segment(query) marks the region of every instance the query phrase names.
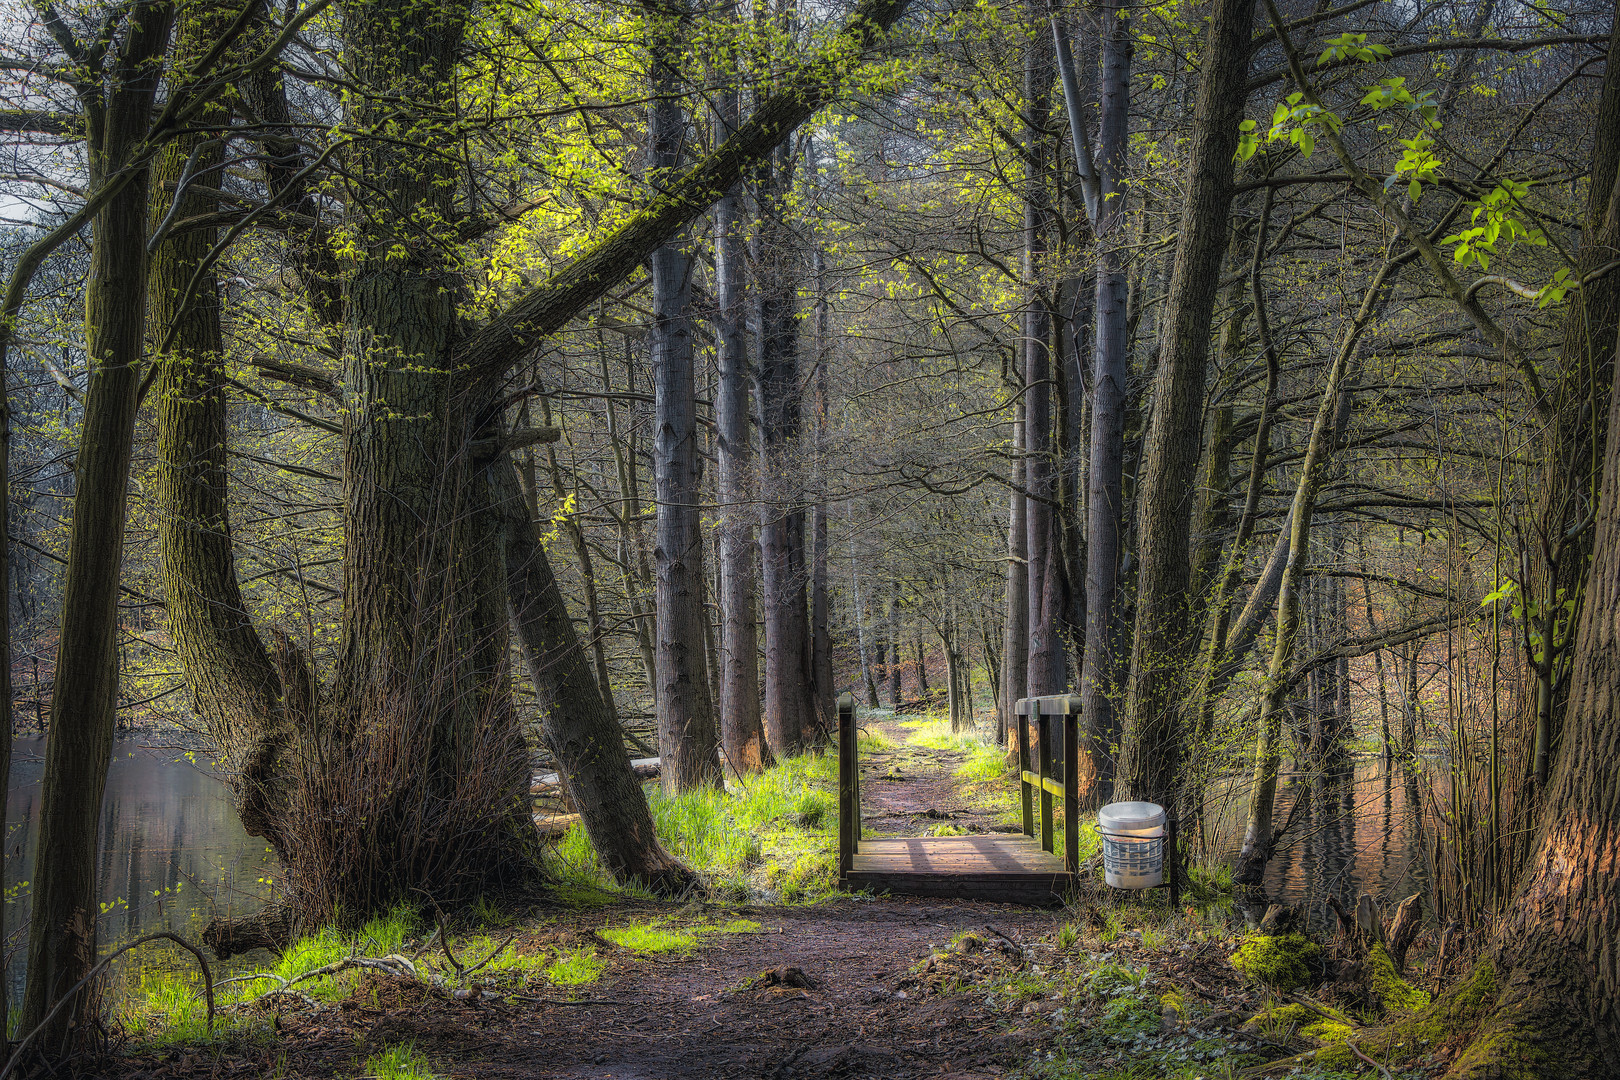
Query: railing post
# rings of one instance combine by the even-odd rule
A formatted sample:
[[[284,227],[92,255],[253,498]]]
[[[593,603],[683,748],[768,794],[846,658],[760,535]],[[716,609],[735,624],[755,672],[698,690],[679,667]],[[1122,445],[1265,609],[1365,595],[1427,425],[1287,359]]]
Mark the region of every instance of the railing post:
[[[1078,700],[1071,696],[1067,702],[1063,714],[1065,861],[1066,868],[1070,874],[1077,874],[1079,869],[1078,728]]]
[[[855,701],[853,695],[845,693],[838,697],[839,765],[839,865],[841,875],[851,871],[859,837],[859,813],[857,738],[855,719]]]
[[[1051,727],[1050,718],[1041,706],[1041,698],[1031,699],[1037,720],[1040,793],[1041,805],[1041,839],[1043,850],[1054,853],[1052,795],[1046,783],[1051,774],[1052,757],[1051,750]]]
[[[1031,760],[1029,740],[1029,709],[1032,699],[1021,699],[1016,703],[1018,750],[1018,765],[1020,778],[1023,833],[1031,837],[1035,836],[1031,785],[1026,778],[1031,769]]]

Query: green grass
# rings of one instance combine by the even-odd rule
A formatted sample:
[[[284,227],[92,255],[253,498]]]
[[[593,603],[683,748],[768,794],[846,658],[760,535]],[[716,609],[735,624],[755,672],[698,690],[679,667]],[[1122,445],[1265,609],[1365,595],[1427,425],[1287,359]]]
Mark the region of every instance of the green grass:
[[[439,1080],[439,1074],[433,1072],[426,1058],[416,1053],[411,1044],[402,1044],[390,1048],[383,1053],[370,1057],[365,1063],[362,1075],[366,1080]]]
[[[686,954],[695,950],[699,942],[698,934],[678,929],[673,929],[658,925],[662,920],[654,920],[648,923],[599,930],[601,936],[617,945],[642,953],[656,953],[673,952]]]
[[[985,746],[986,728],[972,727],[960,732],[952,732],[950,722],[947,718],[931,718],[916,727],[916,732],[907,739],[908,745],[941,750],[953,750],[976,751]]]
[[[667,850],[704,876],[715,899],[737,902],[759,899],[791,903],[816,900],[836,892],[836,863],[829,857],[835,843],[837,758],[830,754],[794,756],[725,790],[702,789],[671,796],[649,787],[648,798],[658,836]],[[617,887],[602,869],[583,827],[577,823],[546,856],[559,898],[583,906],[599,906],[623,894],[639,895],[636,890]]]
[[[594,983],[599,979],[605,965],[590,946],[583,946],[560,956],[546,968],[546,974],[552,983],[563,986],[576,986]]]
[[[993,744],[980,744],[972,748],[970,756],[954,772],[955,777],[975,783],[984,783],[997,781],[1013,776],[1014,770],[1007,763],[1006,755],[1003,749]]]

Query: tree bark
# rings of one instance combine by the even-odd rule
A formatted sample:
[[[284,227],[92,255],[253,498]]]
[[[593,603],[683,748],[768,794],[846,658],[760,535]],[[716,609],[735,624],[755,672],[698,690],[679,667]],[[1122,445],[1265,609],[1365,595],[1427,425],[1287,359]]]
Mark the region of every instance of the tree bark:
[[[751,430],[743,287],[744,258],[740,201],[735,186],[717,202],[714,213],[716,302],[715,324],[718,379],[715,408],[720,507],[721,709],[721,730],[727,768],[738,776],[759,771],[771,762],[761,721],[757,651],[755,553]],[[720,93],[716,136],[724,140],[740,121],[740,96],[734,83],[728,83]]]
[[[808,664],[810,646],[805,571],[805,517],[801,479],[802,390],[800,377],[798,296],[801,246],[784,217],[787,190],[786,159],[762,167],[757,188],[759,207],[752,252],[756,275],[755,300],[758,311],[758,378],[762,457],[763,517],[761,540],[765,645],[764,727],[771,752],[780,758],[798,753],[815,713]]]
[[[1004,623],[998,709],[1000,740],[1004,746],[1015,723],[1016,702],[1027,695],[1028,626],[1027,498],[1024,493],[1025,461],[1023,456],[1024,398],[1021,393],[1017,398],[1010,446],[1011,452],[1008,541]],[[926,688],[926,678],[922,671],[919,648],[919,685]]]
[[[1458,1078],[1533,1075],[1551,1080],[1616,1074],[1620,1069],[1620,878],[1612,871],[1620,862],[1620,631],[1612,614],[1620,607],[1620,419],[1613,408],[1620,396],[1612,392],[1591,566],[1575,641],[1571,687],[1562,740],[1549,780],[1534,849],[1515,900],[1493,940],[1489,958],[1497,994],[1472,1040],[1453,1062],[1448,1076]]]
[[[1620,284],[1611,273],[1573,290],[1568,300],[1562,352],[1550,394],[1550,421],[1542,434],[1543,469],[1536,500],[1536,519],[1530,530],[1527,606],[1561,613],[1542,622],[1541,642],[1528,657],[1537,681],[1533,772],[1538,788],[1547,783],[1563,705],[1557,687],[1564,685],[1584,578],[1591,558],[1593,529],[1582,527],[1596,504],[1613,363],[1609,344],[1620,321]],[[1606,70],[1599,103],[1591,173],[1581,246],[1572,275],[1579,281],[1620,257],[1620,84],[1620,63],[1609,63]],[[1610,46],[1612,56],[1620,46],[1620,19],[1615,20]],[[1560,617],[1566,600],[1576,604],[1567,617]]]
[[[1123,517],[1123,471],[1129,347],[1125,168],[1129,127],[1129,85],[1133,35],[1123,5],[1111,2],[1103,11],[1103,71],[1100,92],[1102,110],[1099,164],[1100,192],[1097,226],[1097,262],[1087,510],[1086,631],[1081,683],[1082,715],[1087,737],[1085,786],[1093,802],[1106,798],[1114,777],[1113,744],[1117,737],[1114,707],[1122,659],[1115,655],[1120,615],[1118,595]]]
[[[1053,322],[1049,291],[1042,277],[1049,251],[1052,214],[1049,171],[1053,155],[1052,90],[1055,74],[1054,42],[1044,31],[1045,14],[1031,9],[1031,20],[1037,28],[1025,44],[1024,99],[1026,133],[1022,200],[1024,216],[1023,286],[1026,291],[1022,344],[1025,393],[1024,455],[1026,491],[1026,530],[1029,645],[1027,694],[1031,696],[1062,692],[1066,674],[1061,627],[1063,616],[1061,578],[1063,571],[1053,509],[1058,496],[1052,432],[1054,377],[1051,350]]]
[[[84,324],[90,372],[76,464],[68,549],[32,886],[27,975],[18,1030],[39,1028],[60,998],[92,970],[97,954],[97,842],[102,800],[115,730],[119,676],[117,650],[119,584],[146,309],[148,173],[143,167],[93,217]],[[86,92],[87,157],[92,192],[129,166],[151,123],[172,10],[163,4],[134,8],[127,17],[124,39],[104,76],[110,87]],[[41,1033],[37,1046],[49,1056],[68,1050],[75,1018],[89,1024],[88,1009],[61,1009]]]
[[[632,771],[620,728],[602,699],[533,521],[526,514],[514,466],[502,457],[488,467],[493,502],[500,515],[507,604],[536,694],[543,732],[604,868],[621,881],[633,881],[670,896],[686,892],[695,885],[695,877],[660,846],[647,802]]]
[[[294,739],[282,713],[280,678],[249,615],[238,583],[230,522],[227,459],[229,437],[219,291],[215,275],[203,265],[218,238],[214,228],[170,234],[155,252],[149,275],[149,306],[156,334],[170,336],[170,352],[156,358],[157,501],[162,580],[168,629],[196,710],[205,723],[215,751],[223,756],[238,815],[248,834],[264,837],[279,854],[286,848],[282,833],[289,790],[286,756]],[[219,166],[224,150],[200,133],[173,140],[154,164],[151,224],[155,229],[169,212],[169,191],[176,190],[194,153],[193,172]],[[198,56],[235,15],[223,4],[188,16],[180,28],[176,48],[181,56]],[[187,218],[216,210],[217,201],[190,193],[184,196],[178,214]],[[216,123],[228,118],[223,108],[209,108],[204,118]],[[205,274],[188,304],[181,304],[197,273]]]
[[[1245,102],[1254,0],[1217,0],[1211,6],[1194,121],[1187,186],[1172,277],[1163,308],[1153,408],[1146,438],[1138,499],[1136,612],[1117,794],[1126,798],[1167,799],[1174,788],[1182,749],[1178,718],[1183,674],[1188,668],[1198,639],[1190,629],[1189,523],[1198,454],[1211,321],[1228,234],[1238,122]]]
[[[1290,513],[1288,553],[1278,588],[1275,645],[1262,689],[1253,781],[1244,838],[1234,875],[1236,883],[1257,887],[1275,840],[1273,813],[1281,752],[1280,741],[1282,715],[1293,680],[1289,677],[1299,623],[1300,597],[1310,545],[1312,516],[1323,476],[1341,437],[1345,415],[1341,407],[1341,387],[1364,328],[1379,308],[1398,265],[1387,258],[1367,289],[1357,315],[1346,328],[1334,358],[1309,437]]]
[[[655,402],[656,587],[657,681],[656,705],[662,785],[671,794],[720,783],[719,736],[709,692],[705,654],[706,616],[703,601],[703,539],[701,527],[701,459],[697,434],[691,292],[694,261],[678,231],[649,257],[653,304],[650,345]],[[654,190],[664,187],[681,161],[688,122],[681,104],[680,58],[685,44],[682,25],[688,14],[680,3],[648,11],[652,103],[648,115],[649,173]]]

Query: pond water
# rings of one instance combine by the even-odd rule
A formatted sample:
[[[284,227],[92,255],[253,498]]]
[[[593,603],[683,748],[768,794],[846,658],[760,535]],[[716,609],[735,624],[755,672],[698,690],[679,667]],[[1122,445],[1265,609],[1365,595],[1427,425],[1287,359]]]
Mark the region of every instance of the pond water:
[[[275,863],[263,841],[245,834],[232,808],[229,792],[205,755],[144,745],[138,740],[120,740],[115,744],[102,813],[99,875],[102,911],[98,931],[102,952],[141,935],[167,929],[195,941],[213,915],[246,914],[261,907]],[[35,848],[45,739],[15,738],[8,794],[4,876],[6,938],[14,946],[26,932],[30,878]],[[15,950],[7,970],[8,990],[15,1002],[24,978],[24,950]]]
[[[1284,772],[1279,785],[1275,820],[1291,822],[1266,870],[1264,885],[1269,900],[1306,908],[1311,926],[1322,931],[1337,925],[1326,901],[1331,894],[1349,909],[1364,891],[1387,906],[1416,892],[1428,893],[1429,871],[1423,840],[1432,834],[1432,801],[1428,795],[1431,777],[1413,773],[1396,764],[1373,758],[1356,760],[1327,775]],[[1211,850],[1233,863],[1242,840],[1250,778],[1242,775],[1212,786],[1208,808]]]

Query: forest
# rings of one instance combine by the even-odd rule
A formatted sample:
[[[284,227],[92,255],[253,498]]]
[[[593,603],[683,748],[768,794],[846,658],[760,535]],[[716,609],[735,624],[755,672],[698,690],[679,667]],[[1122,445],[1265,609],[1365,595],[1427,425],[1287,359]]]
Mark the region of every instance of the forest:
[[[1620,1077],[1620,629],[1620,93],[1615,4],[1598,0],[284,0],[10,0],[0,41],[0,777],[6,778],[1,1077],[527,1077],[1518,1078]],[[1156,814],[1157,832],[1113,832],[1123,806]],[[1152,851],[1151,879],[1118,877],[1136,851]]]

